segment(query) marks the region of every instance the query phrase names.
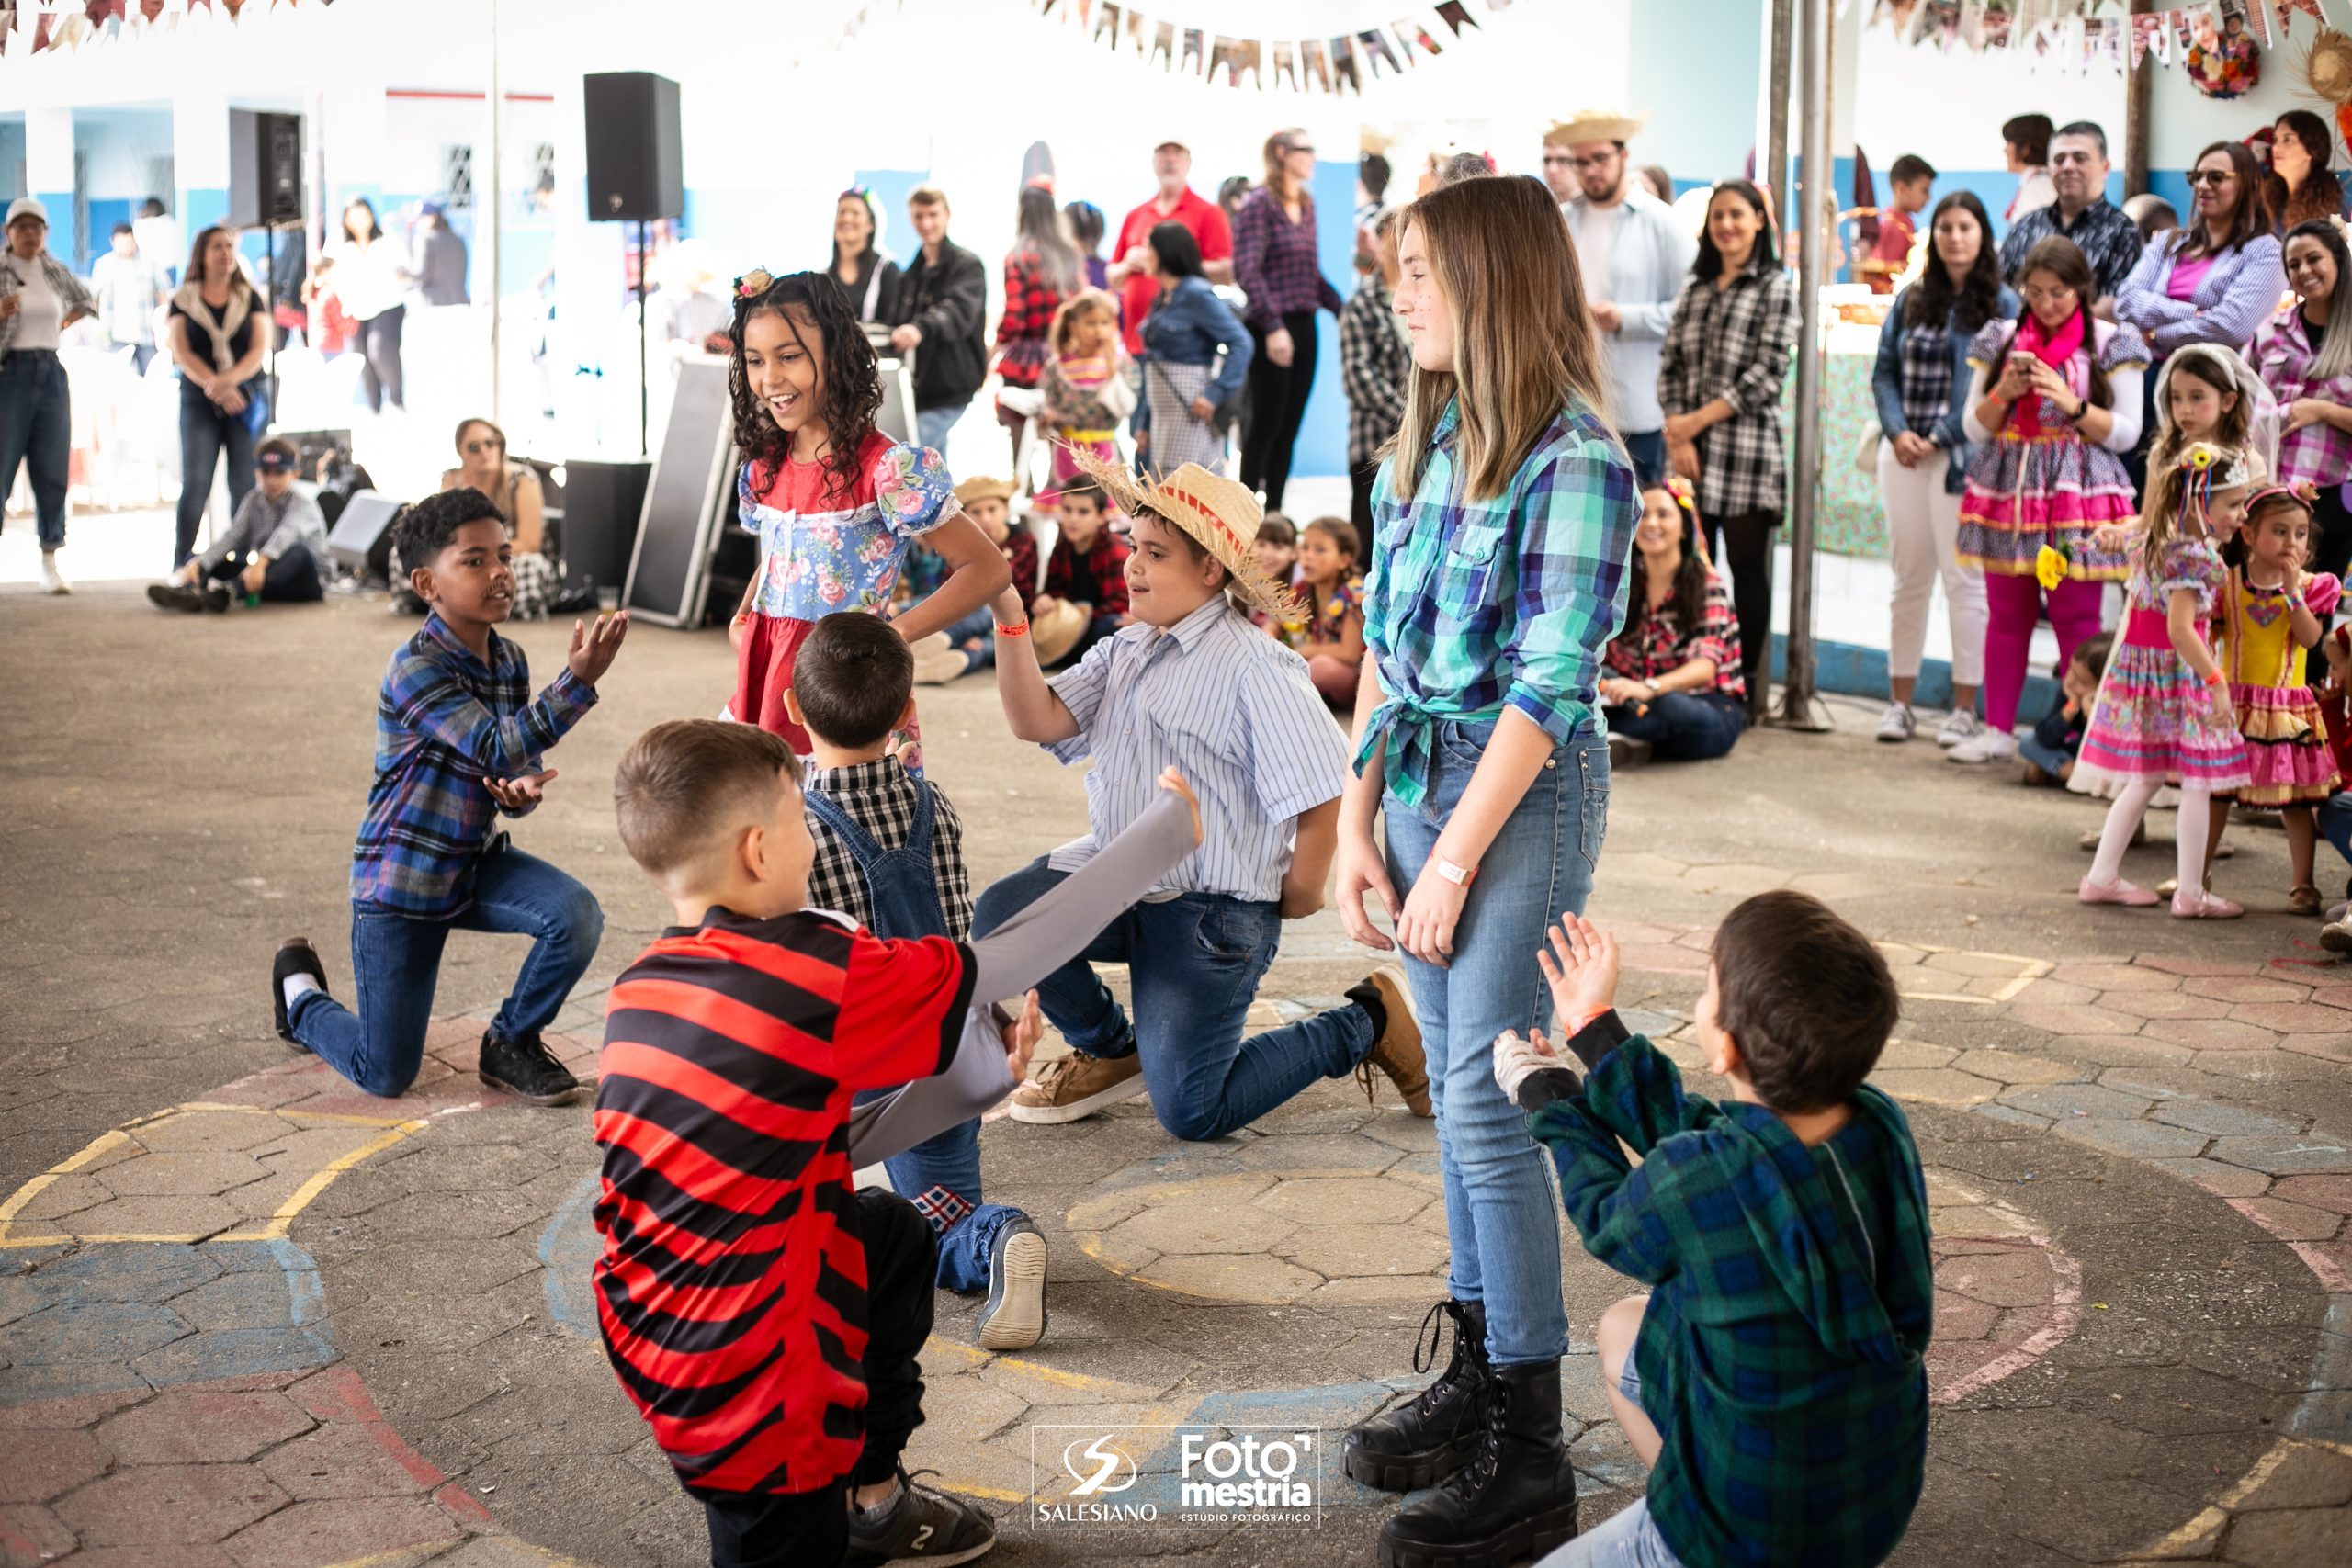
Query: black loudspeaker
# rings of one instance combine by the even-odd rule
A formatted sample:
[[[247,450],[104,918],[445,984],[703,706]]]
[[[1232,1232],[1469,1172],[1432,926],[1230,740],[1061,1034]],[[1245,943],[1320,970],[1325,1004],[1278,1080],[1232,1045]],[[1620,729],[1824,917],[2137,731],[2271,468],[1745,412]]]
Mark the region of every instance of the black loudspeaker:
[[[567,591],[589,585],[617,590],[623,587],[636,543],[652,465],[644,461],[616,462],[571,460],[565,464],[562,528],[562,582]]]
[[[684,192],[678,83],[648,72],[591,73],[583,76],[589,216],[591,221],[668,220],[683,216]]]
[[[299,223],[302,220],[301,122],[299,115],[245,110],[231,110],[231,189],[227,223],[239,228],[259,228]]]

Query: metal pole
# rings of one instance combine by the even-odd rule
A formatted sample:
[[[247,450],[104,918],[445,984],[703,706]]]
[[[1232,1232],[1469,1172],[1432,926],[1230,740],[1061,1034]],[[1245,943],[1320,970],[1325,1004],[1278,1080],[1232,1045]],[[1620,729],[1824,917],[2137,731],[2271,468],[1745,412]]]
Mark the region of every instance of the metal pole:
[[[1775,216],[1785,221],[1788,193],[1788,107],[1792,87],[1792,12],[1796,0],[1771,0],[1768,80],[1768,134],[1759,182],[1775,206]]]
[[[638,221],[637,274],[637,299],[639,321],[640,457],[650,457],[649,384],[647,364],[647,222],[641,219]]]
[[[1791,564],[1786,666],[1780,717],[1782,723],[1801,729],[1827,728],[1814,717],[1815,653],[1812,628],[1815,526],[1821,470],[1821,288],[1827,279],[1827,225],[1834,220],[1833,170],[1830,155],[1832,0],[1804,0],[1801,14],[1801,45],[1804,58],[1800,193],[1795,205],[1800,229],[1800,277],[1801,327],[1797,344],[1795,426],[1789,532]]]
[[[500,72],[499,28],[499,0],[491,0],[488,8],[490,37],[488,92],[489,131],[486,188],[478,196],[477,212],[487,214],[487,222],[476,225],[490,310],[489,338],[490,364],[489,410],[492,422],[504,426],[501,407],[501,304],[500,276],[503,216],[502,169],[503,95]]]

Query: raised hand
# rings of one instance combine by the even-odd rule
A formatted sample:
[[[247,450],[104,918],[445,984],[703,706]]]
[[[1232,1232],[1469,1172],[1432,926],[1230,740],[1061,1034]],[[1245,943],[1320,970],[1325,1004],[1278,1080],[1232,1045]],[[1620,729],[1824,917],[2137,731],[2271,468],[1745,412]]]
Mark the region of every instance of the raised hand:
[[[624,609],[609,616],[599,616],[593,625],[576,620],[568,655],[568,667],[575,679],[593,687],[613,662],[628,631],[628,613]]]
[[[1539,949],[1536,959],[1546,982],[1561,1028],[1572,1033],[1590,1019],[1613,1007],[1620,965],[1617,940],[1577,914],[1567,913],[1549,934],[1549,950]]]
[[[1035,1047],[1042,1039],[1044,1025],[1037,991],[1033,989],[1026,993],[1021,1014],[1001,1032],[1011,1075],[1016,1083],[1025,1079],[1030,1060]]]
[[[541,773],[503,779],[485,776],[484,784],[497,804],[510,814],[519,814],[534,807],[543,799],[547,784],[558,776],[557,771],[551,769]]]

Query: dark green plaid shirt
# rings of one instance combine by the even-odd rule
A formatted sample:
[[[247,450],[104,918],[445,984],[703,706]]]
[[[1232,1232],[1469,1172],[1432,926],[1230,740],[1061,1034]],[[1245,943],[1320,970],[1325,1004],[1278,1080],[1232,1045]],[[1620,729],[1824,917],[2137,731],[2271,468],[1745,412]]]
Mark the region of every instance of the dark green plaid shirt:
[[[1928,1390],[1922,1357],[1930,1335],[1933,1296],[1925,1182],[1906,1121],[1893,1100],[1867,1085],[1855,1094],[1850,1122],[1819,1145],[1805,1146],[1769,1108],[1686,1095],[1676,1066],[1611,1012],[1570,1043],[1594,1068],[1580,1092],[1536,1111],[1530,1131],[1553,1149],[1567,1212],[1593,1258],[1655,1288],[1634,1353],[1645,1408],[1664,1438],[1646,1499],[1660,1533],[1687,1568],[1747,1565],[1868,1568],[1885,1560],[1901,1538],[1922,1486]],[[1619,1139],[1644,1161],[1633,1167]]]

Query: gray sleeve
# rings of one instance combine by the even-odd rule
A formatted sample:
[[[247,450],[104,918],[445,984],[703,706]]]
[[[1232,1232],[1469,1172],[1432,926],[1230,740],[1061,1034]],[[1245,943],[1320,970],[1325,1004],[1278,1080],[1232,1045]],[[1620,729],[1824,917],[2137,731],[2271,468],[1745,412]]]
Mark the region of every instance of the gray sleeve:
[[[297,491],[292,497],[285,515],[260,550],[273,560],[283,558],[295,545],[300,544],[310,548],[316,561],[322,569],[328,564],[325,556],[326,533],[322,513],[314,500]]]
[[[985,937],[971,942],[976,976],[972,1001],[976,1008],[1020,997],[1053,970],[1080,953],[1095,936],[1195,849],[1190,808],[1180,796],[1164,790],[1140,818],[1069,877]]]
[[[976,1117],[996,1105],[1017,1086],[1009,1067],[1000,1029],[989,1007],[977,1005],[967,1008],[961,1042],[947,1072],[915,1082],[856,1108],[848,1126],[849,1155],[854,1169],[876,1164]]]

